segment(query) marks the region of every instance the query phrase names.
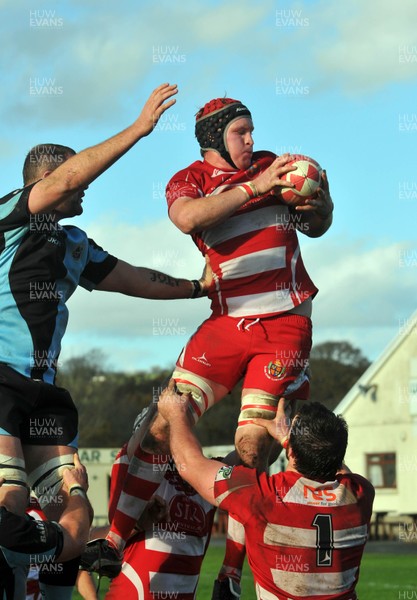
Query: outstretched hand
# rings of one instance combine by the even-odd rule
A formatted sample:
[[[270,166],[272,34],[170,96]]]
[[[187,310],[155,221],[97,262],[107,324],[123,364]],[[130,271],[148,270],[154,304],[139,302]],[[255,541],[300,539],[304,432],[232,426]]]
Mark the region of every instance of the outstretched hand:
[[[165,83],[157,87],[151,94],[144,106],[137,120],[137,124],[142,130],[142,135],[147,136],[155,127],[162,114],[176,102],[176,99],[168,100],[178,92],[177,85]]]

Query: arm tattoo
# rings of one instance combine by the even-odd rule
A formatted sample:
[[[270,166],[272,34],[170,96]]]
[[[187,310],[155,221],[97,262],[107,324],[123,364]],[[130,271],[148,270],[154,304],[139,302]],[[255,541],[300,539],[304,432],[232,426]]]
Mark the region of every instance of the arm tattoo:
[[[152,282],[156,282],[162,284],[168,285],[172,287],[177,287],[180,285],[180,281],[177,279],[163,273],[158,272],[153,270],[150,274],[150,279]]]

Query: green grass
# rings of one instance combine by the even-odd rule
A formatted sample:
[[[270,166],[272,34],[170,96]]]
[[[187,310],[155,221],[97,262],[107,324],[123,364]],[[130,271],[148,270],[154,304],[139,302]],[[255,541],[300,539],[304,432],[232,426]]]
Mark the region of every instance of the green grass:
[[[417,598],[417,565],[416,554],[379,554],[365,553],[362,561],[359,582],[357,588],[358,597],[362,600],[396,600],[410,598]]]
[[[357,589],[358,597],[362,600],[397,600],[403,598],[417,598],[417,583],[416,554],[379,554],[365,553],[362,563],[359,583]],[[211,596],[212,586],[223,558],[224,551],[222,546],[210,546],[204,561],[197,593],[197,600],[209,600]],[[246,563],[242,580],[242,591],[241,600],[256,600],[252,576]],[[100,599],[103,599],[108,588],[108,581],[105,577],[101,582]],[[78,593],[74,593],[73,600],[82,600]]]

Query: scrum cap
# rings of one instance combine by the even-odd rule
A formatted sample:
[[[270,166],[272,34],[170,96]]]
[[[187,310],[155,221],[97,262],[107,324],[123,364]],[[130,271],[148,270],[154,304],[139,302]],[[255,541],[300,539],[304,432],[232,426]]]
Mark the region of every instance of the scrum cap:
[[[195,134],[202,151],[213,150],[217,152],[232,166],[237,168],[233,162],[228,151],[226,140],[227,129],[233,121],[243,117],[251,118],[251,114],[248,108],[242,104],[239,100],[228,98],[219,98],[209,101],[197,112],[196,119]]]

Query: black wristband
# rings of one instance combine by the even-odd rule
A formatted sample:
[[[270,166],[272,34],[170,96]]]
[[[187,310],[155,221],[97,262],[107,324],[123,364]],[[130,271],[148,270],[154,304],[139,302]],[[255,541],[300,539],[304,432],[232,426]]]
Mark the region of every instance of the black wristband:
[[[196,298],[201,297],[202,293],[202,288],[201,284],[199,280],[191,280],[191,284],[192,283],[194,288],[191,296],[189,297],[193,299]]]
[[[75,484],[70,487],[69,494],[70,496],[77,495],[81,496],[85,499],[87,499],[87,495],[85,489],[80,485]]]

